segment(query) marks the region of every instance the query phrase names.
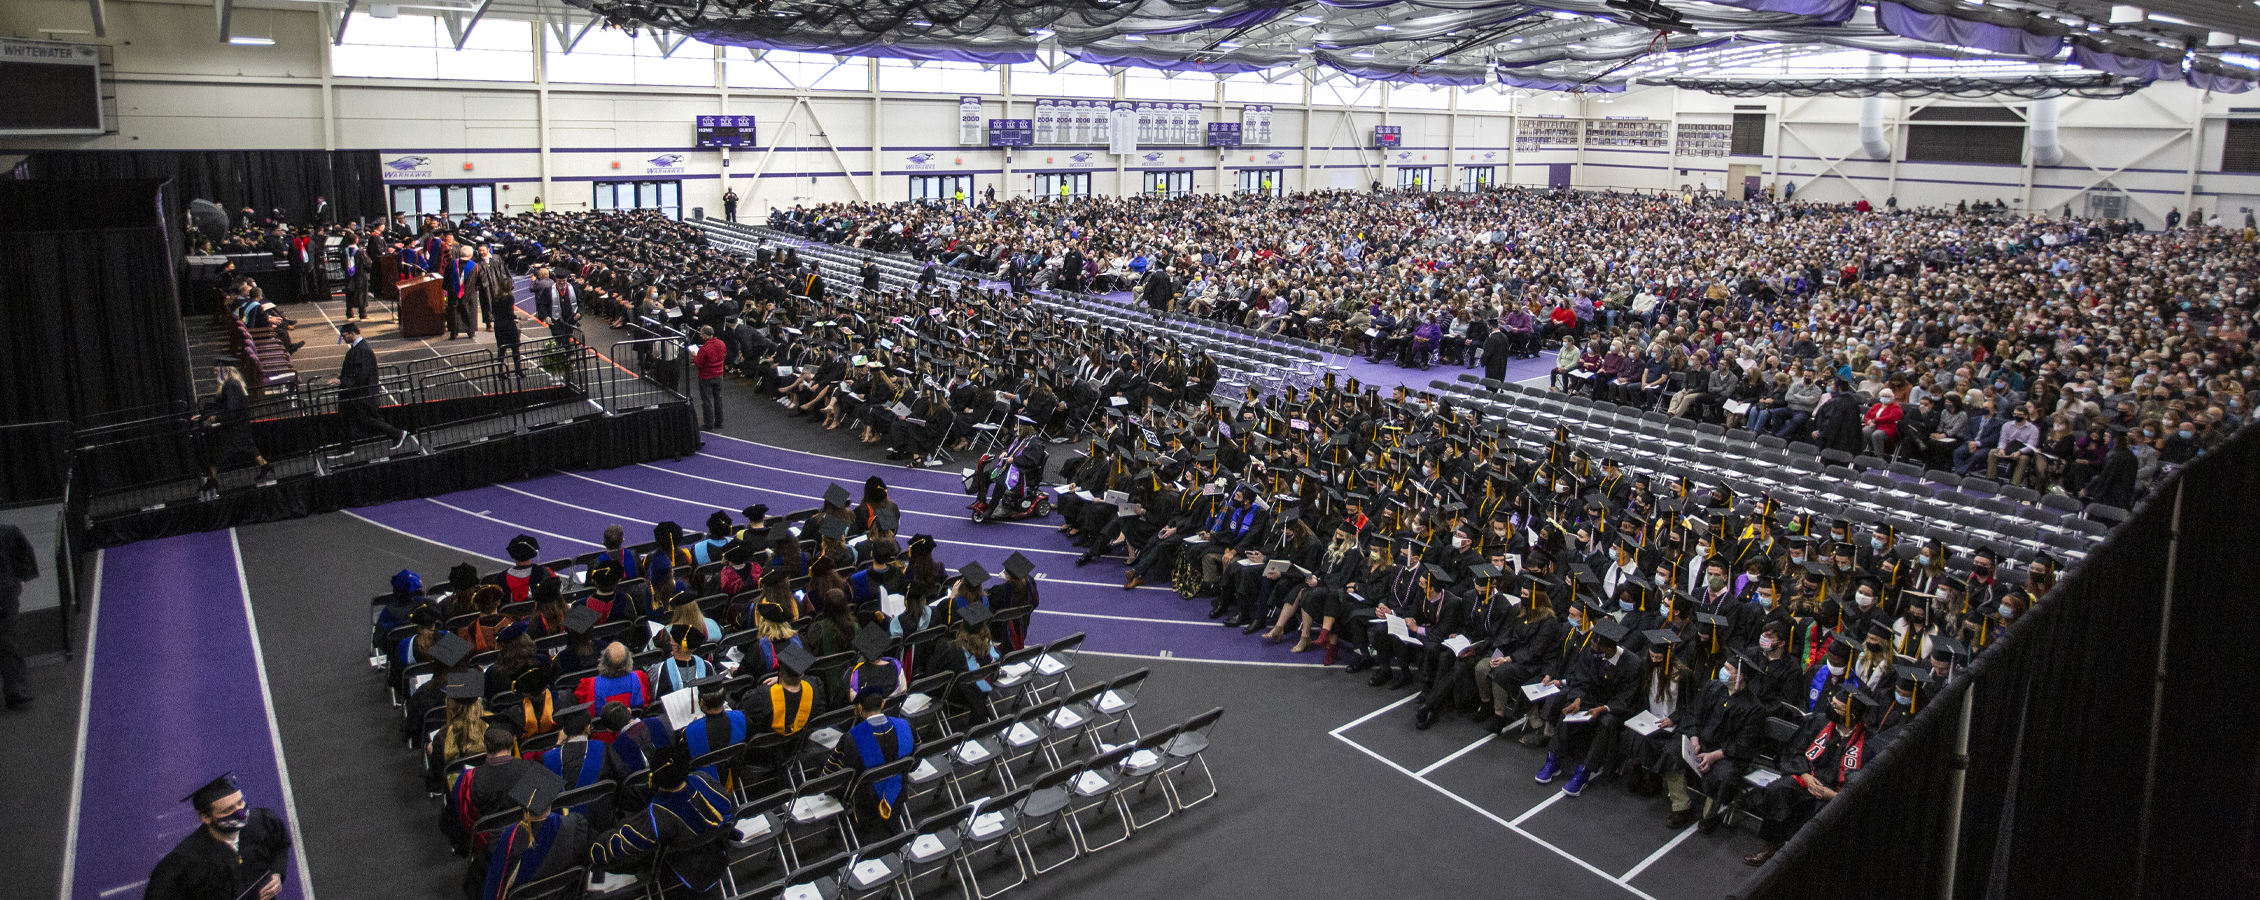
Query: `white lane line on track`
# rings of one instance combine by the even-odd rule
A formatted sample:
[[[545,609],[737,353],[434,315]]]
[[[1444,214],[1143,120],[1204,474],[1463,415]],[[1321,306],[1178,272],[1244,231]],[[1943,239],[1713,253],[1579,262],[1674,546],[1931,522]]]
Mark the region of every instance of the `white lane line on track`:
[[[1075,556],[1080,555],[1080,551],[1073,549],[1051,549],[1032,547],[1024,547],[959,540],[953,540],[949,542],[955,545],[1031,553],[1042,553]],[[599,482],[615,488],[645,495],[699,505],[695,502],[672,496],[603,482]],[[691,475],[654,467],[654,471],[669,472],[683,477],[706,481],[718,481],[700,476]],[[939,514],[918,512],[911,510],[904,510],[905,514],[934,516],[944,518],[958,518]],[[561,472],[566,476],[594,481],[598,480],[570,472]],[[766,491],[773,493],[785,493],[759,488],[749,488],[753,490]],[[785,494],[789,496],[802,496],[800,495]]]
[[[508,561],[498,557],[449,544],[428,536],[413,533],[373,519],[351,509],[339,511],[366,524],[374,526],[404,537],[452,550],[474,557],[506,565]]]
[[[1146,660],[1161,660],[1212,664],[1291,667],[1315,667],[1315,663],[1295,663],[1268,661],[1209,659],[1205,658],[1109,652],[1084,649],[1081,653],[1105,657]],[[474,557],[499,563],[507,563],[502,559],[445,542],[433,537],[417,534],[370,518],[351,509],[339,511],[369,525],[415,540]],[[1064,616],[1103,618],[1129,618],[1088,614],[1072,614],[1062,611],[1040,608],[1034,615],[1047,617]],[[1142,620],[1180,624],[1215,624],[1176,620]],[[467,513],[497,523],[515,525],[492,517]],[[448,507],[460,511],[458,507]]]
[[[644,520],[608,510],[602,510],[583,506],[529,492],[505,484],[497,483],[489,486],[509,491],[530,498],[594,514],[649,526],[656,526],[656,522]]]
[[[795,498],[816,501],[822,501],[821,494],[806,494],[782,490],[777,488],[761,485],[738,482],[698,475],[673,469],[669,469],[647,463],[638,463],[643,467],[682,477],[691,478],[712,483],[777,494]],[[938,513],[912,509],[905,507],[901,510],[906,514],[948,519],[970,523],[970,519],[962,513]],[[1026,528],[1055,529],[1052,525],[1029,522],[992,522],[986,524]],[[961,492],[949,495],[959,498],[967,498],[971,496]]]
[[[694,455],[723,462],[787,474],[823,479],[836,483],[842,480],[854,481],[854,479],[778,467],[731,458],[701,451]],[[959,497],[967,496],[962,490],[952,491],[910,487],[889,483],[887,486],[890,493],[901,491]]]
[[[519,523],[495,517],[485,513],[472,511],[434,498],[425,498],[425,501],[465,515],[524,531],[536,535],[552,537],[561,540],[594,548],[602,549],[602,544],[543,530]]]
[[[1078,651],[1080,655],[1133,659],[1211,664],[1304,668],[1320,668],[1314,663],[1285,662],[1254,660],[1230,660],[1190,657],[1104,652],[1086,649]]]
[[[1646,900],[1658,900],[1654,896],[1629,884],[1626,879],[1611,874],[1524,829],[1517,823],[1565,794],[1556,793],[1552,799],[1511,822],[1373,750],[1340,733],[1348,725],[1331,733],[1333,737],[1485,818],[1494,822],[1636,896]]]
[[[854,465],[875,467],[886,465],[865,460],[845,458],[803,450],[779,446],[732,436],[716,432],[708,432],[708,436],[795,454]],[[949,476],[948,472],[936,469],[911,469],[902,466],[898,471],[907,472],[929,472],[938,475]]]
[[[1497,734],[1487,734],[1482,738],[1465,746],[1420,770],[1416,774],[1424,777],[1438,769],[1460,758],[1464,755],[1484,745],[1497,738]]]

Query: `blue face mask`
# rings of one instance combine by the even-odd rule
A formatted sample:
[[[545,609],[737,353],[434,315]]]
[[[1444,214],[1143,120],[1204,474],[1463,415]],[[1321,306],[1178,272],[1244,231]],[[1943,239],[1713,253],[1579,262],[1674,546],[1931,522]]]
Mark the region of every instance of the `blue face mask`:
[[[1636,605],[1631,601],[1620,601],[1619,606],[1622,611],[1628,613],[1635,611]]]
[[[2190,430],[2184,429],[2177,432],[2178,436],[2182,439],[2186,440],[2194,437],[2194,433]]]

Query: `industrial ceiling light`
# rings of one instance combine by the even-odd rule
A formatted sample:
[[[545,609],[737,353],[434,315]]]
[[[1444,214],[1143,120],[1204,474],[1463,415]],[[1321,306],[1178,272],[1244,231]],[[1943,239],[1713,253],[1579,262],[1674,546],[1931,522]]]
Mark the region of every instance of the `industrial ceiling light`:
[[[229,43],[234,45],[249,46],[270,46],[275,44],[275,40],[270,37],[244,36],[238,35],[229,37]]]
[[[1303,24],[1314,24],[1321,21],[1320,17],[1308,15],[1300,15],[1294,17],[1292,21]],[[2260,0],[2255,1],[2260,3]]]
[[[2143,22],[2146,16],[2145,10],[2140,7],[2131,5],[2113,5],[2110,12],[2109,23],[2115,25],[2137,24]]]

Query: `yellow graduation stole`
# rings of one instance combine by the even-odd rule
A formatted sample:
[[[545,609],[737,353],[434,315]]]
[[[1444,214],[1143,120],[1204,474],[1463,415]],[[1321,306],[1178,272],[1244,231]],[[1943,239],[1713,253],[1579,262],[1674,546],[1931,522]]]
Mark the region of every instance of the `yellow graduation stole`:
[[[807,694],[811,687],[802,679],[800,693],[801,699],[796,712],[790,714],[791,721],[788,729],[787,692],[782,681],[770,687],[771,729],[778,734],[792,734],[801,731],[810,719],[813,703]]]

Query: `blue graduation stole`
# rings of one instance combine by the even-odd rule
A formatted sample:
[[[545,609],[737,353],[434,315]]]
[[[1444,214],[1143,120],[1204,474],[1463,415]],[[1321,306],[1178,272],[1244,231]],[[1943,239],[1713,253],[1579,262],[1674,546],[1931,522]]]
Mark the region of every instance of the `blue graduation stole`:
[[[708,731],[709,717],[702,716],[683,729],[683,736],[689,756],[695,759],[719,747],[710,743]],[[729,723],[729,742],[718,746],[729,746],[744,742],[746,735],[746,721],[742,713],[731,711],[725,714]],[[719,777],[719,773],[711,766],[699,769],[712,777]]]
[[[1808,702],[1806,708],[1808,712],[1813,711],[1826,691],[1831,676],[1825,664],[1817,669],[1809,684]],[[1847,667],[1846,678],[1850,677],[1850,671]]]
[[[490,859],[481,895],[484,900],[504,900],[510,890],[520,879],[520,874],[538,872],[550,851],[563,818],[553,810],[533,834],[528,848],[513,861],[507,851],[524,827],[523,823],[514,824],[504,833],[502,842]]]
[[[858,722],[850,731],[864,768],[868,770],[886,763],[874,727],[867,722]],[[900,797],[903,780],[901,776],[894,776],[875,783],[872,787],[878,799],[878,811],[881,818],[891,818],[894,802]],[[897,760],[910,755],[914,746],[907,721],[889,716],[887,721],[890,732],[895,738]]]

